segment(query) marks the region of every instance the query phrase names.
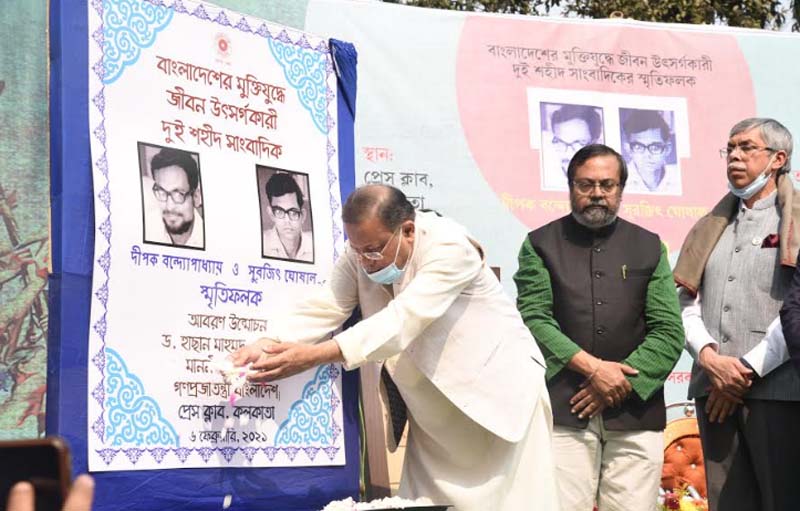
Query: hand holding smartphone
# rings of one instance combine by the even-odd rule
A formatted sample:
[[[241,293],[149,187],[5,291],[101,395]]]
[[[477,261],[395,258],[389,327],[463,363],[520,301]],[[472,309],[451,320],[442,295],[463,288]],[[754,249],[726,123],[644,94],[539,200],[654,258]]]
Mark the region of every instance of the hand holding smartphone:
[[[94,482],[91,476],[85,474],[78,477],[74,482],[61,511],[91,511],[94,491]],[[8,500],[6,511],[34,511],[36,507],[35,493],[34,488],[29,482],[21,482],[15,484],[11,489]]]
[[[22,507],[17,510],[9,506],[9,511],[62,511],[70,484],[71,465],[68,448],[60,438],[48,437],[41,439],[6,441],[0,441],[0,509],[5,509],[11,489],[17,482],[26,481],[32,485],[35,496],[35,509]],[[16,494],[17,501],[23,503],[30,499],[25,495]],[[29,489],[23,488],[24,492],[30,493]],[[26,504],[15,504],[16,507]]]

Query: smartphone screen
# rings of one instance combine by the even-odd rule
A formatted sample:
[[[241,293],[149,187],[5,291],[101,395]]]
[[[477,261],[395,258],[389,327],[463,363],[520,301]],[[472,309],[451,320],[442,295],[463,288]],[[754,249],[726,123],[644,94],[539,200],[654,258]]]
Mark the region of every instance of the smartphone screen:
[[[64,442],[57,438],[44,438],[44,439],[9,441],[0,441],[0,509],[5,509],[11,487],[19,481],[28,481],[35,487],[36,511],[61,511],[63,501],[70,483],[70,463],[68,450]]]

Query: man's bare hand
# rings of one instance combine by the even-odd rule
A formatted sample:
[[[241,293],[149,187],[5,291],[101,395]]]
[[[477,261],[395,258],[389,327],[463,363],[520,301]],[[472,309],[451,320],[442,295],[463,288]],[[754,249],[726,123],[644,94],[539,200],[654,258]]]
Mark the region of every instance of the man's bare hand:
[[[337,343],[333,339],[319,344],[313,345],[294,343],[280,343],[267,346],[262,351],[263,355],[250,368],[258,372],[248,376],[248,380],[258,382],[267,382],[289,377],[321,364],[342,361],[342,355]]]
[[[582,384],[582,387],[590,386],[601,395],[607,406],[615,407],[621,405],[623,401],[627,398],[632,389],[631,383],[627,380],[626,375],[637,375],[639,371],[634,368],[618,362],[604,361],[600,361],[593,374],[587,381]]]
[[[753,372],[742,364],[738,358],[729,356],[719,355],[712,346],[706,346],[701,351],[699,357],[699,363],[709,377],[714,389],[718,391],[723,391],[731,395],[736,395],[741,396],[749,389]]]
[[[264,349],[278,343],[270,338],[261,338],[256,341],[240,348],[231,354],[230,358],[235,366],[240,367],[251,363],[255,364],[263,362],[267,359],[269,355],[265,353]]]
[[[736,408],[744,401],[739,397],[722,391],[712,390],[706,402],[705,411],[708,415],[710,423],[716,422],[721,423],[735,412]]]
[[[577,414],[579,419],[587,417],[590,419],[600,414],[607,407],[602,395],[589,385],[582,389],[571,398],[570,402],[572,414]]]

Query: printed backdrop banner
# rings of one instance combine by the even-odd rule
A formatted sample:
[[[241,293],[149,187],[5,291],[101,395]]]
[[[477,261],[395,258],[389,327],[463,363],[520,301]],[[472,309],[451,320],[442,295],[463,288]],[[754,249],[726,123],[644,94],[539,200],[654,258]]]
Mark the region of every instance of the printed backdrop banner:
[[[48,320],[47,279],[50,253],[49,236],[49,170],[47,92],[47,1],[9,0],[3,2],[0,31],[10,43],[0,45],[0,440],[37,437],[44,434]]]
[[[239,384],[239,372],[225,380],[220,371],[232,351],[264,335],[277,310],[323,284],[343,246],[338,175],[336,81],[328,40],[201,3],[184,1],[111,0],[89,4],[89,115],[95,198],[95,258],[90,322],[88,388],[88,461],[92,471],[193,467],[242,467],[344,465],[340,366],[330,364],[273,384]]]
[[[466,223],[490,247],[489,261],[502,268],[504,282],[510,284],[523,234],[570,211],[564,167],[576,150],[591,142],[602,142],[620,151],[630,166],[630,179],[620,215],[660,234],[672,252],[677,252],[688,229],[726,192],[725,163],[720,154],[732,124],[750,115],[775,116],[795,132],[800,128],[800,105],[790,100],[800,72],[782,65],[779,79],[770,66],[800,49],[800,36],[766,31],[600,20],[570,20],[524,16],[479,14],[409,7],[384,3],[341,0],[309,0],[303,27],[312,32],[355,41],[362,49],[358,122],[356,129],[358,183],[377,182],[393,184],[406,191],[419,206],[437,209]],[[769,44],[770,52],[758,51]]]
[[[358,122],[356,126],[356,184],[376,182],[400,186],[417,206],[435,209],[464,223],[486,247],[489,264],[500,267],[504,286],[511,295],[516,294],[512,277],[517,268],[516,256],[527,232],[570,212],[565,173],[566,163],[581,146],[600,141],[617,149],[628,162],[629,178],[619,215],[659,234],[668,247],[673,263],[686,233],[726,192],[725,161],[719,156],[733,123],[750,116],[776,117],[796,134],[800,134],[800,104],[793,99],[800,82],[800,67],[788,65],[800,49],[799,35],[752,30],[645,23],[621,20],[581,20],[481,14],[416,8],[384,3],[341,0],[308,0],[303,27],[312,32],[353,41],[360,49]],[[690,358],[686,353],[667,383],[667,402],[685,401]]]

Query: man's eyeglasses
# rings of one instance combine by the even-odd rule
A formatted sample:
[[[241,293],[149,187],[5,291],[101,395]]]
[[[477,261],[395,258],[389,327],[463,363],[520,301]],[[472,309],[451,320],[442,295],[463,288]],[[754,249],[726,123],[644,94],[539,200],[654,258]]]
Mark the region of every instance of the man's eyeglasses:
[[[740,145],[738,144],[736,145],[728,145],[726,148],[720,149],[720,156],[726,159],[733,153],[738,149],[744,157],[749,157],[753,152],[763,150],[774,151],[776,150],[768,146],[760,147],[749,144],[744,144]]]
[[[577,180],[572,183],[572,185],[579,193],[584,195],[592,193],[595,188],[599,188],[602,194],[605,195],[612,193],[619,187],[619,183],[613,180],[594,181],[586,180]]]
[[[665,153],[669,148],[669,144],[662,143],[658,142],[651,143],[647,145],[637,142],[630,142],[629,144],[631,152],[635,154],[643,154],[646,150],[652,155],[661,155]]]
[[[152,190],[154,195],[159,202],[166,202],[168,197],[172,200],[174,204],[183,204],[186,200],[186,198],[193,194],[193,191],[183,192],[178,190],[168,191],[164,189],[157,184],[154,184]]]
[[[375,251],[361,252],[355,249],[353,249],[359,257],[369,260],[374,261],[380,260],[384,257],[383,253],[388,245],[391,243],[392,239],[396,236],[400,229],[398,228],[387,241],[379,251]]]
[[[291,208],[287,210],[277,206],[273,206],[271,207],[273,215],[276,219],[283,219],[287,216],[292,221],[296,221],[300,218],[301,214],[300,210],[296,208]]]
[[[578,140],[571,142],[567,142],[557,137],[553,137],[552,142],[554,149],[560,152],[575,152],[590,143],[590,141]]]

